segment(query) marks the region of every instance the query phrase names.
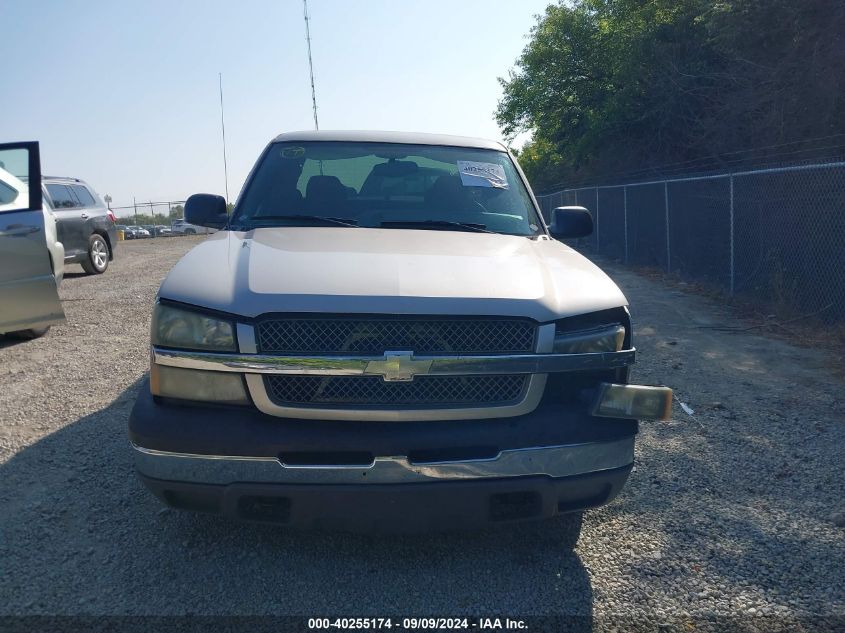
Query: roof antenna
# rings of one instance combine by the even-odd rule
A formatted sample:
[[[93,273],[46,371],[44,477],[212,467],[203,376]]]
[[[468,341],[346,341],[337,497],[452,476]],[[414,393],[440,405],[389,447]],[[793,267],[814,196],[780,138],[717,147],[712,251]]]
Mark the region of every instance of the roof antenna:
[[[306,31],[306,37],[310,75],[313,109],[313,113],[315,130],[319,130],[316,97],[311,46],[310,29],[309,25],[310,19],[308,9],[307,0],[303,0],[305,25]]]
[[[226,152],[225,123],[224,122],[223,96],[222,81],[222,73],[218,73],[219,77],[220,106],[221,114],[221,125],[223,149],[223,154],[224,174],[225,184],[226,200],[227,206],[229,201],[228,180],[228,176]]]

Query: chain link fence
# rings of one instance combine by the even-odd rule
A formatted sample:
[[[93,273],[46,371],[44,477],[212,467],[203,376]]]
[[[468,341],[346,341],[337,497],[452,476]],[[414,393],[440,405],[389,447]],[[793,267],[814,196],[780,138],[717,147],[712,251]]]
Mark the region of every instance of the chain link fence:
[[[129,225],[160,224],[170,226],[173,220],[183,219],[185,201],[176,201],[156,202],[151,201],[147,202],[138,202],[132,205],[118,206],[109,206],[115,214],[118,224]]]
[[[774,307],[803,314],[816,313],[827,322],[845,322],[845,162],[833,162],[616,185],[596,186],[565,190],[536,197],[548,222],[552,208],[576,204],[592,211],[596,229],[591,237],[580,240],[576,245],[630,264],[655,267],[691,280],[713,284],[730,293],[761,301]]]

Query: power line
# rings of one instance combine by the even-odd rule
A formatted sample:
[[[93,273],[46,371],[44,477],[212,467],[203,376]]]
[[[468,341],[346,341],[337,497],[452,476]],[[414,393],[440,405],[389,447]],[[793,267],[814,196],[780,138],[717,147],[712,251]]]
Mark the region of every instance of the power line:
[[[312,97],[313,111],[315,130],[319,130],[318,118],[314,76],[311,46],[310,28],[309,24],[310,20],[308,9],[307,0],[303,0],[304,16],[306,32],[306,37],[310,75]]]

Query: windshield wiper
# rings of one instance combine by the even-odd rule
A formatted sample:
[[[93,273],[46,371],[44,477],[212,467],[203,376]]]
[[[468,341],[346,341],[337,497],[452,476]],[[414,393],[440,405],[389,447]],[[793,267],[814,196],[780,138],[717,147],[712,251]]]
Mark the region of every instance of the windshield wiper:
[[[410,220],[406,221],[384,221],[380,223],[380,227],[385,228],[411,228],[415,227],[424,229],[429,227],[436,228],[449,228],[466,231],[488,233],[494,233],[496,232],[487,230],[485,224],[440,220]]]
[[[357,221],[350,219],[343,219],[334,217],[303,214],[293,214],[289,215],[262,215],[247,219],[247,223],[253,225],[277,222],[281,220],[291,220],[311,222],[317,222],[340,226],[357,227]]]

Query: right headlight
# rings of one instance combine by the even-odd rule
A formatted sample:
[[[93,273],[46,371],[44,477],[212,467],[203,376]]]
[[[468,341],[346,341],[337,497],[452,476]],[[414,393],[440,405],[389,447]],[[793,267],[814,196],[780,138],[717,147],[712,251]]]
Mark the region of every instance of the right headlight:
[[[613,352],[622,350],[626,332],[625,327],[621,324],[613,324],[573,331],[560,332],[555,335],[553,351],[557,353],[578,354],[584,353]]]
[[[233,323],[228,321],[211,317],[200,313],[174,307],[166,304],[156,303],[153,310],[151,330],[151,341],[153,345],[185,349],[215,351],[236,351]]]

